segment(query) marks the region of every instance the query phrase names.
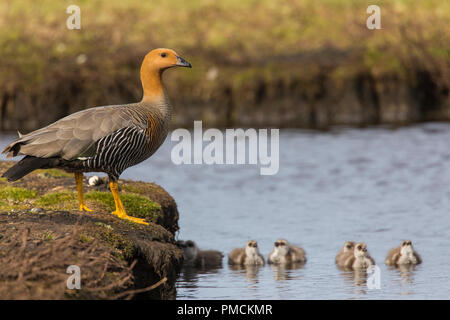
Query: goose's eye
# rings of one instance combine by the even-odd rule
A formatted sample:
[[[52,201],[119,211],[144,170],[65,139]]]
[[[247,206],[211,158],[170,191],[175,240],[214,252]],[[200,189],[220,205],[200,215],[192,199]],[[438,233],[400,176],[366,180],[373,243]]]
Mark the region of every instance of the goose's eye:
[[[166,57],[166,53],[161,53],[161,57],[165,58]]]

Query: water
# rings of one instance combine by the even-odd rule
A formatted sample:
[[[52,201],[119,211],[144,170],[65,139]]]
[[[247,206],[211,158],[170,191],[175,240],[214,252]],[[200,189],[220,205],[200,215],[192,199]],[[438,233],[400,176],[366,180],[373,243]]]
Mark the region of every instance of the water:
[[[257,166],[217,165],[173,165],[170,159],[171,148],[175,143],[168,140],[151,159],[126,171],[122,177],[156,182],[162,186],[176,199],[180,213],[180,226],[179,239],[193,239],[201,249],[215,249],[227,254],[233,247],[243,247],[248,239],[256,239],[263,254],[267,256],[277,238],[282,237],[306,249],[308,261],[303,268],[287,270],[265,266],[259,269],[231,270],[224,257],[223,269],[202,271],[184,270],[177,281],[178,299],[450,299],[449,267],[450,263],[450,164],[450,125],[435,123],[393,130],[380,128],[364,129],[344,129],[323,133],[294,130],[280,130],[280,170],[276,176],[260,176]],[[335,267],[334,258],[345,240],[365,241],[381,272],[381,289],[368,289],[363,280],[351,272],[343,272]],[[391,247],[398,246],[403,239],[411,239],[425,262],[410,273],[388,268],[384,265],[385,255]],[[12,136],[2,136],[0,141],[3,146]]]

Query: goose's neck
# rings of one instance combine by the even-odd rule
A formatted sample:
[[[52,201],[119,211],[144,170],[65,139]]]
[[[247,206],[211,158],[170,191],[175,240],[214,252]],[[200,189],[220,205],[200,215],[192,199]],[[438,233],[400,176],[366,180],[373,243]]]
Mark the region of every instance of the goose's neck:
[[[141,69],[141,79],[143,90],[143,97],[141,102],[147,103],[162,104],[166,104],[166,96],[164,88],[162,81],[162,70],[145,70]]]

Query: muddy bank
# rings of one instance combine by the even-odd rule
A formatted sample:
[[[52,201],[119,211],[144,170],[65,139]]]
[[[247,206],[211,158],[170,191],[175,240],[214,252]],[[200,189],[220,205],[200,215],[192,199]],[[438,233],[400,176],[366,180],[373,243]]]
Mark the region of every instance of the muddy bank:
[[[361,126],[385,124],[400,125],[429,121],[450,121],[450,106],[449,89],[445,84],[437,82],[435,76],[424,70],[412,70],[408,78],[402,78],[394,74],[375,74],[368,70],[360,70],[342,76],[340,67],[305,59],[300,62],[277,67],[279,71],[267,77],[256,76],[248,78],[239,85],[226,86],[210,105],[206,104],[195,109],[198,113],[188,120],[203,119],[208,126],[249,127],[266,127],[326,129],[335,125]],[[351,63],[351,57],[342,57],[342,64]]]
[[[394,73],[376,73],[369,69],[351,70],[352,60],[362,60],[354,55],[332,50],[311,55],[292,57],[274,65],[269,62],[242,67],[238,64],[214,65],[199,70],[193,78],[185,79],[174,73],[165,75],[169,96],[174,108],[172,128],[193,127],[193,120],[203,120],[204,127],[279,127],[325,129],[334,125],[362,126],[383,124],[402,125],[427,121],[450,121],[450,103],[448,83],[442,81],[442,76],[419,66],[402,76]],[[66,76],[63,81],[45,81],[32,89],[20,87],[0,90],[0,131],[14,131],[18,129],[24,133],[37,129],[71,113],[93,106],[134,102],[140,99],[141,89],[137,74],[139,58],[133,64],[136,72],[130,72],[125,79],[120,77],[103,83],[103,88],[92,87],[93,80],[89,73],[80,78],[77,72],[75,77]],[[318,58],[322,54],[329,58]]]
[[[110,214],[113,207],[113,202],[106,185],[94,186],[85,186],[87,204],[94,212],[82,213],[77,211],[76,193],[73,178],[60,170],[41,170],[33,173],[17,182],[9,183],[1,179],[0,184],[0,262],[2,269],[0,276],[0,298],[5,299],[174,299],[176,295],[175,284],[176,276],[182,261],[182,252],[175,244],[174,235],[178,228],[178,212],[174,199],[164,190],[155,184],[123,180],[120,185],[125,207],[130,215],[145,217],[151,222],[149,227],[118,219]],[[66,273],[66,268],[71,265],[78,265],[81,271],[81,290],[69,290],[66,286],[67,279],[70,275]],[[0,162],[0,173],[10,166],[12,162]]]

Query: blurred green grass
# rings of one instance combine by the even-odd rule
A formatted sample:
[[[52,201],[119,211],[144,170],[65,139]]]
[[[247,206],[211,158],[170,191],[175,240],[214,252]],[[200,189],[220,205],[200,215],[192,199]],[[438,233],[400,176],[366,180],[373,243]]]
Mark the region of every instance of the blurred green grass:
[[[113,72],[113,68],[121,68],[114,59],[114,55],[123,48],[133,48],[139,55],[157,46],[173,48],[181,52],[188,52],[189,57],[202,65],[221,62],[251,63],[252,58],[261,61],[264,57],[287,56],[331,46],[343,50],[361,48],[367,53],[362,63],[372,66],[378,64],[380,68],[395,68],[399,63],[391,60],[402,59],[396,55],[403,50],[410,50],[411,42],[420,42],[427,45],[427,52],[437,58],[449,58],[449,39],[450,3],[446,1],[431,0],[415,1],[403,0],[375,1],[381,7],[382,21],[382,30],[368,30],[365,26],[367,6],[373,2],[358,0],[341,1],[337,0],[234,0],[218,1],[204,0],[182,1],[177,0],[155,1],[125,0],[121,1],[71,1],[49,0],[40,1],[14,0],[0,3],[0,39],[2,64],[15,61],[13,73],[17,73],[18,69],[29,79],[39,81],[48,64],[67,59],[74,61],[79,54],[86,54],[89,59],[96,58],[96,62],[103,63],[105,72]],[[81,7],[82,30],[67,30],[65,22],[68,16],[65,11],[69,4],[75,4]],[[3,70],[2,78],[13,76]],[[211,55],[212,61],[204,61]]]
[[[171,73],[169,77],[175,80],[168,86],[176,90],[182,86],[185,93],[178,99],[188,98],[192,101],[206,100],[212,86],[238,86],[246,81],[258,79],[268,80],[295,72],[306,79],[317,71],[317,65],[324,64],[332,68],[334,77],[348,77],[363,70],[372,74],[395,74],[401,78],[407,78],[409,70],[420,67],[435,77],[435,82],[449,88],[450,29],[450,2],[439,0],[408,0],[370,1],[358,0],[227,0],[221,1],[203,0],[181,1],[172,0],[158,1],[125,0],[121,1],[75,1],[47,0],[39,1],[13,0],[0,2],[0,92],[11,92],[19,89],[29,93],[30,99],[45,92],[83,92],[78,100],[70,101],[70,105],[93,105],[126,102],[131,98],[139,99],[141,95],[137,73],[143,54],[156,47],[168,47],[174,49],[192,63],[194,67],[190,72]],[[66,7],[76,3],[81,9],[82,30],[67,30],[66,25]],[[366,25],[366,7],[375,3],[381,7],[381,30],[367,30]],[[219,78],[210,77],[212,68],[220,68]],[[336,53],[351,54],[352,60],[341,59]],[[306,56],[306,61],[300,68],[294,66]],[[76,83],[61,89],[61,82]],[[71,79],[76,77],[89,85],[83,85]]]

